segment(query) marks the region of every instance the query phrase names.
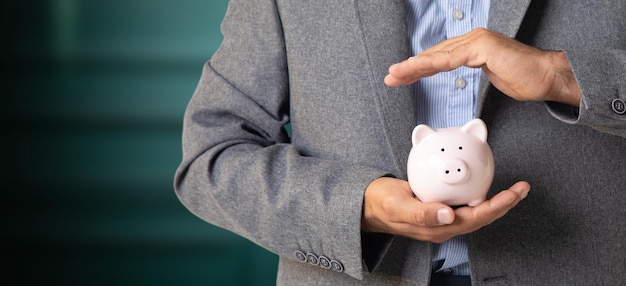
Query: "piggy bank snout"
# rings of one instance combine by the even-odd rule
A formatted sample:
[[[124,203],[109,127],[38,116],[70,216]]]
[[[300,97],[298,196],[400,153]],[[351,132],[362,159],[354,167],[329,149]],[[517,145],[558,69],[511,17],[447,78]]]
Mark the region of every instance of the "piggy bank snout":
[[[439,173],[442,181],[448,184],[456,184],[461,183],[467,180],[470,176],[470,170],[467,164],[464,160],[456,159],[449,159],[445,160],[441,166]]]

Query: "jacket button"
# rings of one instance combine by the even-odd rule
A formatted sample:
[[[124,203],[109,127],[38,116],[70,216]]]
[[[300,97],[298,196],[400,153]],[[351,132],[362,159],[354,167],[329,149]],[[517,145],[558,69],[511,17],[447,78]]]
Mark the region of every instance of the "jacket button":
[[[331,260],[324,256],[320,256],[319,259],[319,266],[325,269],[330,269],[331,267]]]
[[[619,99],[614,99],[611,104],[614,112],[621,115],[622,114],[626,113],[626,103],[624,100],[617,98]]]
[[[343,272],[344,270],[344,269],[343,265],[339,262],[335,260],[331,260],[330,263],[331,269],[337,272]]]
[[[320,264],[319,263],[319,260],[317,256],[316,255],[311,253],[307,253],[306,256],[306,260],[307,260],[309,264],[316,265]]]
[[[299,251],[295,251],[294,253],[294,257],[300,262],[305,262],[307,261],[307,257],[306,256],[303,252]]]

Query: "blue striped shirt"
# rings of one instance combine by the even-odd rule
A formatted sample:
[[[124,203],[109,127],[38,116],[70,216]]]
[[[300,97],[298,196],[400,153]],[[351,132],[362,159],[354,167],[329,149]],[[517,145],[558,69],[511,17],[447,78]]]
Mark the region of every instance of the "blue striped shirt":
[[[414,84],[414,95],[416,99],[417,124],[426,124],[434,128],[442,128],[462,125],[474,118],[481,70],[467,67],[461,67],[452,71],[437,74],[420,80]],[[487,27],[488,13],[490,4],[490,0],[407,0],[407,25],[413,53],[417,54],[447,39],[465,34],[478,27]],[[433,271],[439,271],[445,269],[451,269],[454,275],[470,275],[467,251],[467,236],[462,235],[453,238],[441,244],[434,244]]]

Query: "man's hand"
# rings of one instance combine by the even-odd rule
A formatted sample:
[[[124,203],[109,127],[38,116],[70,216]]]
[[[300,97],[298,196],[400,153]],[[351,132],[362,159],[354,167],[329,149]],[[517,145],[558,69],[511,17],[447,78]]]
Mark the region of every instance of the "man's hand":
[[[422,202],[415,198],[407,181],[384,177],[375,180],[367,187],[364,196],[364,202],[362,218],[362,230],[368,232],[380,232],[403,236],[419,240],[440,243],[452,237],[473,232],[493,222],[504,215],[526,197],[530,189],[530,185],[523,181],[516,183],[507,190],[502,191],[490,199],[474,207],[462,207],[455,210],[444,204],[436,202]]]
[[[483,28],[479,28],[461,36],[448,39],[419,54],[389,68],[389,74],[385,79],[385,84],[391,86],[408,85],[424,77],[455,69],[461,66],[476,68],[482,68],[494,86],[507,95],[517,100],[524,101],[555,101],[579,107],[581,92],[565,54],[560,51],[543,51],[523,44],[515,40],[498,33]]]

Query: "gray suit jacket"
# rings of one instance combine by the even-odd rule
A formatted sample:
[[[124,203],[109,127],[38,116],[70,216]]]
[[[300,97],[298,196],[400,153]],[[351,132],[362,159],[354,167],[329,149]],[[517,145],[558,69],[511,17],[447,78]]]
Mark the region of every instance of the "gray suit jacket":
[[[363,193],[368,183],[386,174],[406,179],[406,162],[411,146],[410,134],[415,124],[415,109],[410,87],[388,88],[382,82],[389,66],[410,56],[405,20],[404,0],[299,0],[232,0],[223,24],[224,42],[204,68],[200,82],[184,116],[183,159],[175,177],[175,189],[182,203],[200,218],[241,235],[280,256],[278,285],[322,284],[327,285],[390,284],[427,285],[430,273],[431,244],[382,234],[361,234],[360,227]],[[469,235],[469,251],[473,285],[626,285],[626,117],[616,99],[626,100],[626,4],[622,1],[568,0],[537,1],[491,0],[489,28],[539,48],[565,51],[584,95],[579,109],[551,103],[514,101],[483,81],[477,113],[489,126],[489,142],[495,154],[496,172],[490,196],[519,180],[528,180],[533,188],[528,198],[500,220]],[[290,121],[290,138],[283,126]]]

